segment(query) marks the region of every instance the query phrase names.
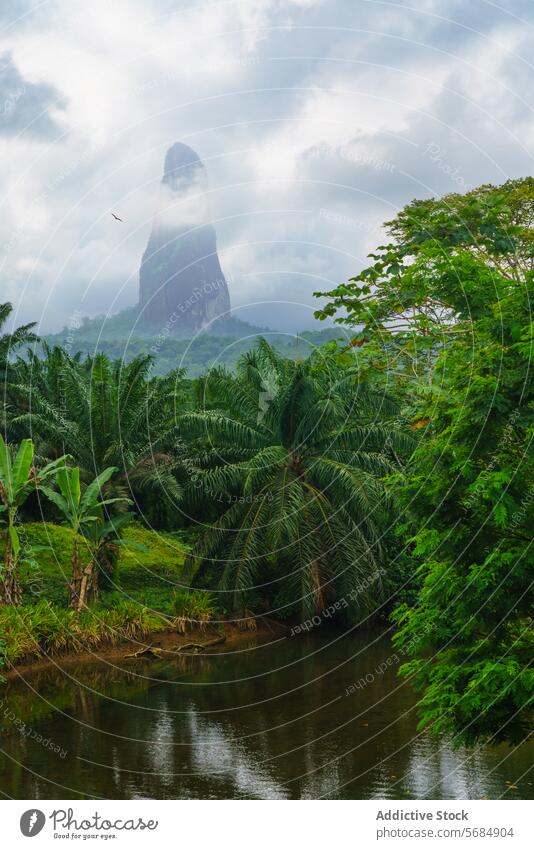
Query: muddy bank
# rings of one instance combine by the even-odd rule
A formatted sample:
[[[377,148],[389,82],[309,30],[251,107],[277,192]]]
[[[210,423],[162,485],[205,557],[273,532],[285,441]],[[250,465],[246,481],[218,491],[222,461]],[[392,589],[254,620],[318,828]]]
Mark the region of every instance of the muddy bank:
[[[217,628],[210,626],[189,630],[184,635],[171,627],[167,630],[152,632],[142,639],[125,639],[115,645],[64,654],[43,655],[3,670],[3,676],[9,680],[23,677],[27,674],[51,667],[64,668],[82,663],[93,664],[100,662],[124,667],[126,669],[138,660],[168,660],[174,657],[240,652],[259,644],[277,643],[289,636],[289,628],[274,620],[263,617],[256,619],[256,630],[244,630],[232,623],[223,623]]]

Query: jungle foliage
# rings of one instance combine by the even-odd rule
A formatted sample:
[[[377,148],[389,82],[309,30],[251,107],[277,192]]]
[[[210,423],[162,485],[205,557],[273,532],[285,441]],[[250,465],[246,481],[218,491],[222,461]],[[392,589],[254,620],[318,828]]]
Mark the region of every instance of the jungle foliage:
[[[396,642],[413,657],[402,669],[422,689],[421,723],[437,732],[447,731],[463,742],[524,739],[532,725],[534,689],[532,613],[534,597],[532,584],[534,505],[533,452],[534,398],[532,381],[534,264],[534,180],[529,178],[436,200],[414,201],[388,226],[393,241],[372,255],[373,263],[349,283],[336,289],[320,316],[333,315],[358,329],[355,342],[361,344],[369,360],[377,351],[383,368],[388,362],[410,405],[412,424],[423,436],[395,485],[396,502],[402,512],[397,530],[411,559],[414,578],[419,587],[415,604],[399,606],[394,616],[399,626]]]
[[[282,352],[262,338],[230,364],[208,369],[192,380],[180,367],[158,375],[152,357],[141,351],[130,359],[84,354],[37,341],[31,324],[0,337],[0,360],[3,388],[0,494],[4,557],[0,575],[0,655],[9,663],[29,652],[17,622],[23,619],[40,652],[107,638],[109,619],[121,633],[144,633],[160,617],[172,617],[184,629],[224,617],[247,623],[264,614],[301,621],[335,608],[340,621],[359,625],[393,616],[396,643],[407,659],[401,671],[419,687],[421,726],[451,734],[457,743],[524,741],[532,725],[534,692],[532,610],[533,453],[532,308],[534,269],[534,179],[528,178],[441,198],[412,201],[388,224],[389,242],[377,248],[368,267],[331,291],[316,317],[340,324],[349,343],[329,337],[325,344]],[[51,528],[61,542],[62,571],[50,569],[50,546],[40,544],[37,528]],[[102,612],[102,633],[90,635],[95,611]],[[0,308],[0,324],[6,323],[11,307]],[[57,606],[59,626],[50,624]]]

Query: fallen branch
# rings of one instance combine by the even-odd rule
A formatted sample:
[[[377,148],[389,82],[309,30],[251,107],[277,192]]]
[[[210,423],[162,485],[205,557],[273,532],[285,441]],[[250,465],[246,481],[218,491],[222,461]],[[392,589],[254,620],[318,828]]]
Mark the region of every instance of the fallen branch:
[[[226,635],[222,635],[215,639],[202,644],[198,643],[188,643],[181,646],[172,653],[177,654],[187,650],[192,650],[197,653],[203,651],[207,648],[224,643],[226,640]]]
[[[150,657],[161,658],[162,654],[162,648],[149,646],[143,648],[132,654],[125,655],[125,658],[131,658]]]
[[[140,658],[147,657],[161,659],[170,655],[175,655],[187,651],[198,653],[210,647],[224,643],[226,640],[226,635],[224,634],[219,636],[215,639],[204,643],[187,643],[172,651],[154,646],[150,646],[144,647],[133,653],[125,655],[125,658]]]

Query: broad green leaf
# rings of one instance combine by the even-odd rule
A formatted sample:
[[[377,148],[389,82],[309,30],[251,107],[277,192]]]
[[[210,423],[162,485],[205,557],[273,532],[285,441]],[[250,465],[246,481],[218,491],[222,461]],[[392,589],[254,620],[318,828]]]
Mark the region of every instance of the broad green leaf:
[[[98,509],[103,506],[115,503],[132,504],[131,500],[125,497],[119,496],[121,497],[116,497],[100,501],[95,505]]]
[[[95,506],[99,503],[99,498],[101,494],[101,490],[104,485],[112,476],[117,471],[117,467],[108,467],[91,482],[85,491],[81,501],[81,507],[83,511],[85,511]]]
[[[117,533],[120,529],[124,527],[132,521],[135,515],[133,512],[127,512],[114,517],[104,525],[101,530],[101,536],[105,536],[113,533]]]
[[[56,475],[58,468],[66,466],[66,461],[73,459],[68,455],[63,455],[63,456],[49,463],[41,469],[39,470],[38,475],[40,481],[46,480],[50,477]]]
[[[44,485],[40,485],[39,490],[43,492],[49,500],[56,505],[65,516],[70,521],[72,515],[70,505],[63,496],[56,491]]]
[[[56,477],[56,481],[63,497],[67,502],[70,505],[72,501],[69,470],[66,466],[62,466],[57,470]]]
[[[8,502],[12,504],[13,498],[13,481],[11,459],[8,447],[2,435],[0,433],[0,477],[3,483],[5,489]]]
[[[33,443],[31,439],[24,439],[21,443],[15,458],[13,466],[13,489],[15,493],[27,482],[33,459],[34,449]]]
[[[80,486],[80,472],[79,467],[75,467],[71,469],[70,478],[70,488],[72,496],[73,503],[77,506],[80,502],[81,493]]]
[[[20,551],[20,542],[18,534],[16,529],[12,524],[9,528],[9,535],[11,542],[12,549],[16,560],[17,559]]]

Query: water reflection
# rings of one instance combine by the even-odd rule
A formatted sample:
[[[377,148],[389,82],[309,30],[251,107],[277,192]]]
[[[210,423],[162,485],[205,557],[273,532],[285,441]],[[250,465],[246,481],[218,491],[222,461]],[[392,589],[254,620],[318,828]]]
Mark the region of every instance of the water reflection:
[[[3,755],[0,762],[0,791],[13,798],[74,798],[88,796],[107,798],[467,798],[533,798],[530,770],[534,751],[532,743],[515,751],[503,746],[471,752],[453,750],[447,741],[434,741],[416,731],[415,696],[391,666],[367,686],[346,695],[349,686],[392,654],[388,639],[365,634],[336,639],[315,635],[278,644],[275,648],[258,645],[240,653],[176,658],[172,663],[132,661],[127,669],[99,666],[40,671],[23,682],[8,684],[0,708]],[[52,750],[51,744],[67,751],[64,757]]]
[[[282,799],[288,797],[288,793],[269,773],[257,756],[248,752],[244,744],[227,739],[227,731],[221,724],[203,719],[193,707],[188,715],[191,746],[191,769],[193,773],[211,776],[213,781],[220,784],[223,791],[229,784],[233,785],[234,790],[232,795],[263,799]]]

